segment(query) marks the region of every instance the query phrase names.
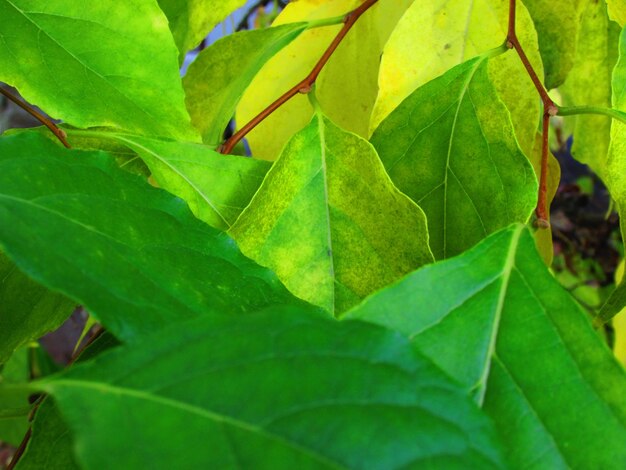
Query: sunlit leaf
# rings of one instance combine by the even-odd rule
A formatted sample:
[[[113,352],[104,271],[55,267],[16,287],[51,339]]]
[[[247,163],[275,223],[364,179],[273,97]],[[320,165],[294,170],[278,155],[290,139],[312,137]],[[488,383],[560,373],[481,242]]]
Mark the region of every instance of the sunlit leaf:
[[[506,449],[508,459],[514,468],[619,468],[626,457],[626,375],[592,326],[586,314],[552,276],[537,253],[530,233],[521,226],[514,226],[494,234],[463,255],[419,270],[391,287],[372,296],[347,315],[391,327],[409,336],[416,348],[471,390],[476,400],[493,419]]]
[[[398,188],[414,200],[427,214],[431,247],[436,259],[442,259],[462,252],[493,232],[514,222],[527,222],[536,203],[537,183],[531,164],[518,147],[507,110],[498,98],[488,75],[486,57],[479,57],[457,66],[442,76],[418,89],[409,97],[379,126],[372,139],[389,175]]]
[[[432,261],[432,256],[429,250],[425,216],[421,209],[393,186],[372,146],[365,140],[336,126],[319,112],[309,124],[289,141],[279,159],[270,170],[260,189],[230,231],[244,253],[263,265],[270,267],[295,295],[335,313],[343,311],[367,295],[419,266]]]
[[[193,130],[184,103],[184,98],[176,59],[177,53],[165,17],[153,0],[131,0],[115,3],[114,14],[107,3],[90,3],[88,7],[74,0],[0,0],[0,80],[15,86],[26,99],[42,107],[49,115],[79,127],[102,126],[118,127],[135,133],[150,134],[197,141],[197,132]]]

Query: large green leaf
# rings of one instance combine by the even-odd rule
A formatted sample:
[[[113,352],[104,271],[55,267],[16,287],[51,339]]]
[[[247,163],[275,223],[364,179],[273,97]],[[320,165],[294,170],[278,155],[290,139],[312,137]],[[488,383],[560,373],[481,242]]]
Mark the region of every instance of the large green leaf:
[[[260,185],[271,164],[266,161],[231,155],[222,155],[205,146],[193,143],[167,141],[133,135],[110,133],[79,132],[71,134],[71,137],[84,135],[95,136],[104,141],[112,140],[122,144],[136,152],[148,166],[156,182],[163,188],[185,200],[196,217],[216,228],[226,230],[233,224],[242,211],[247,206]]]
[[[518,147],[507,110],[497,96],[488,76],[486,57],[478,57],[455,67],[444,75],[418,89],[399,106],[379,127],[371,139],[391,178],[398,188],[420,205],[427,215],[431,247],[436,258],[440,259],[458,254],[475,244],[489,234],[514,222],[525,222],[530,216],[536,200],[537,183],[532,166]]]
[[[555,88],[563,83],[574,64],[580,23],[581,12],[587,2],[602,6],[605,11],[606,7],[597,1],[581,0],[554,1],[536,0],[523,0],[534,22],[538,35],[539,49],[545,69],[545,86],[549,89]],[[590,43],[595,39],[582,33],[581,40]]]
[[[382,48],[402,14],[413,0],[379,1],[360,18],[333,54],[317,81],[317,95],[327,115],[341,127],[364,137],[368,136],[369,117],[378,92],[377,78]],[[268,61],[246,91],[237,110],[237,124],[241,127],[309,73],[338,32],[340,25],[307,30]],[[312,111],[305,96],[298,95],[272,114],[247,136],[253,155],[260,158],[275,160],[292,135],[306,126],[310,122]],[[288,4],[275,21],[275,25],[329,18],[347,13],[362,3],[358,0],[299,0]]]
[[[0,403],[0,442],[8,443],[14,446],[18,446],[22,440],[28,428],[28,416],[29,410],[22,394],[13,394],[8,396],[1,396],[2,400]],[[9,384],[17,384],[29,381],[30,371],[28,356],[29,351],[27,346],[17,350],[12,356],[9,361],[0,367],[0,388],[7,386]]]
[[[497,232],[463,255],[419,270],[393,286],[374,295],[346,315],[391,327],[409,336],[417,348],[465,386],[493,419],[505,445],[510,462],[517,468],[621,468],[626,458],[626,375],[592,327],[586,314],[550,274],[537,253],[530,233],[520,225]]]
[[[306,27],[306,23],[292,23],[285,25],[261,30],[245,31],[227,36],[201,52],[189,68],[183,82],[186,93],[186,103],[194,126],[199,129],[206,144],[216,147],[222,143],[224,130],[234,114],[237,105],[247,87],[263,65],[278,51],[298,36]]]
[[[574,65],[565,83],[559,89],[565,106],[579,106],[584,105],[611,108],[611,76],[618,56],[619,29],[615,23],[608,19],[605,3],[589,0],[582,14],[580,30]],[[605,116],[591,115],[579,115],[565,118],[572,127],[574,137],[571,153],[579,161],[588,165],[602,178],[606,178],[606,168],[610,137],[611,119]]]
[[[0,364],[6,361],[17,347],[31,340],[36,339],[57,328],[72,312],[75,303],[60,294],[52,292],[33,281],[16,268],[14,264],[0,251]]]
[[[626,24],[626,3],[622,0],[606,0],[608,8],[608,12],[611,19],[616,22],[622,27]]]
[[[508,2],[501,0],[432,0],[428,1],[415,1],[402,18],[384,48],[378,81],[380,89],[372,115],[371,126],[372,131],[407,97],[415,90],[453,67],[500,45],[505,41],[508,25]],[[520,145],[527,156],[531,153],[540,114],[540,105],[535,88],[519,58],[512,52],[500,56],[489,62],[489,74],[499,95],[511,113],[513,125]],[[517,35],[537,73],[541,76],[543,71],[537,43],[537,37],[531,17],[522,3],[517,1]]]
[[[0,80],[15,86],[26,99],[39,105],[49,114],[78,127],[111,126],[142,134],[152,134],[191,140],[197,140],[197,132],[193,130],[186,110],[176,57],[176,51],[165,17],[153,0],[133,0],[85,5],[75,0],[0,0]]]
[[[232,313],[251,311],[271,303],[294,301],[274,275],[241,255],[232,239],[194,218],[183,201],[149,185],[141,178],[118,169],[112,159],[104,153],[66,150],[38,134],[22,134],[0,139],[0,246],[19,268],[37,281],[76,300],[105,324],[109,330],[124,339],[130,339],[140,333],[165,326],[183,318],[219,312]]]
[[[83,468],[100,468],[114,456],[118,468],[227,468],[289,469],[294,468],[368,468],[392,469],[427,465],[438,468],[497,468],[503,465],[491,424],[459,387],[430,362],[415,352],[401,335],[360,322],[338,322],[295,309],[274,309],[245,318],[227,317],[220,319],[202,318],[180,324],[127,347],[119,348],[54,378],[32,385],[52,394],[74,436],[76,456]]]
[[[217,2],[213,0],[158,0],[159,5],[168,18],[170,28],[179,51],[179,60],[182,64],[186,52],[196,47],[209,32],[215,26],[223,20],[236,9],[246,4],[246,0],[221,0]]]
[[[334,313],[344,311],[364,297],[419,266],[432,261],[428,243],[426,219],[420,208],[393,186],[372,146],[362,138],[339,128],[318,111],[309,125],[291,139],[278,160],[270,170],[260,189],[230,231],[244,253],[266,266],[271,267],[294,294]]]

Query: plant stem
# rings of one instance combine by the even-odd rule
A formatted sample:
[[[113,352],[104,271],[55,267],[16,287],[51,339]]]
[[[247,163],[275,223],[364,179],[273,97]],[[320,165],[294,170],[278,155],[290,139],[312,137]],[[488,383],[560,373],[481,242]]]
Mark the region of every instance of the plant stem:
[[[67,141],[66,133],[61,129],[51,120],[18,98],[8,91],[0,87],[0,93],[38,120],[50,130],[61,142],[66,148],[72,148]]]
[[[235,145],[252,130],[275,111],[292,98],[298,94],[307,94],[311,89],[320,73],[339,45],[352,27],[360,17],[364,13],[375,4],[379,0],[366,0],[360,6],[343,17],[343,26],[309,74],[302,80],[282,95],[256,116],[231,137],[218,149],[220,153],[227,154],[231,153]]]
[[[626,113],[615,109],[593,106],[575,106],[573,107],[558,107],[558,115],[561,116],[577,115],[582,114],[588,114],[603,115],[620,121],[626,124]]]
[[[516,0],[509,0],[509,17],[507,37],[506,43],[507,47],[515,49],[535,87],[540,96],[543,106],[543,120],[542,151],[541,167],[538,200],[536,211],[537,219],[534,224],[540,228],[549,228],[549,210],[547,198],[548,156],[549,148],[548,144],[549,122],[550,117],[554,116],[558,113],[559,109],[549,96],[547,91],[535,71],[517,37],[516,32]]]

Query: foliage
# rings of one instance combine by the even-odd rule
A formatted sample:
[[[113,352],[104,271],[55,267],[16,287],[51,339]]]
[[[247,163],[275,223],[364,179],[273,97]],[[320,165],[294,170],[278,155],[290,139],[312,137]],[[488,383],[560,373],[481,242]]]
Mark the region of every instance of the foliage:
[[[622,3],[594,1],[411,0],[302,0],[288,4],[270,28],[233,33],[201,51],[181,80],[178,64],[215,24],[244,2],[137,0],[84,5],[76,0],[0,0],[0,78],[61,124],[39,117],[50,129],[7,132],[0,140],[0,439],[17,445],[28,428],[16,468],[425,468],[621,468],[626,458],[626,373],[598,330],[626,306],[623,282],[593,318],[551,273],[552,245],[545,212],[558,184],[559,167],[548,153],[548,119],[560,113],[573,129],[574,156],[591,166],[606,183],[622,215],[626,209],[626,96],[626,34],[616,22],[625,18]],[[107,330],[59,373],[37,370],[31,342],[61,324],[80,304]],[[253,156],[223,154],[245,135]],[[234,116],[238,131],[224,143],[224,133]],[[563,98],[563,108],[548,96],[546,86]]]

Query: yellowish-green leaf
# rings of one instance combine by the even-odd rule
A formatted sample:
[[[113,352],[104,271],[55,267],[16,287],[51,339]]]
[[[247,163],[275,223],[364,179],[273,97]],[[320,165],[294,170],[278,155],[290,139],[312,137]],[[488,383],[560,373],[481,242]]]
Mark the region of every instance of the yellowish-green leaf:
[[[317,95],[329,117],[341,127],[366,137],[371,112],[377,93],[377,80],[379,60],[383,45],[403,12],[413,0],[380,1],[364,14],[354,26],[335,52],[318,80]],[[308,30],[272,58],[255,78],[245,93],[237,110],[237,123],[240,128],[282,94],[308,74],[340,29],[340,25]],[[290,137],[309,123],[313,113],[305,96],[296,96],[274,113],[247,136],[254,156],[265,159],[275,160]],[[290,2],[274,23],[275,25],[333,17],[349,12],[360,4],[360,0],[334,0],[330,3],[317,0],[300,0],[296,2]]]
[[[418,89],[387,117],[372,137],[372,142],[378,151],[388,173],[398,188],[420,205],[427,215],[431,247],[437,260],[461,253],[491,233],[515,222],[526,222],[535,208],[537,193],[537,182],[532,166],[517,144],[508,112],[498,97],[488,75],[486,57],[478,57],[455,67],[445,74]]]
[[[582,15],[580,31],[574,65],[565,83],[559,89],[565,106],[579,106],[584,105],[611,108],[611,78],[618,54],[619,29],[615,23],[608,19],[605,3],[589,1]],[[566,117],[574,135],[572,150],[572,155],[579,161],[590,166],[600,177],[605,178],[607,158],[610,138],[611,119],[605,116],[591,115]]]
[[[168,27],[167,19],[154,0],[131,0],[116,2],[113,12],[109,4],[78,2],[74,0],[0,0],[0,80],[15,86],[27,100],[40,106],[50,115],[78,127],[109,126],[140,134],[156,135],[185,140],[198,140],[197,132],[192,128],[185,106],[177,61],[177,51]]]
[[[392,34],[384,49],[379,78],[380,92],[372,116],[370,130],[374,130],[392,110],[416,89],[455,66],[477,55],[502,44],[506,38],[508,17],[508,2],[500,0],[435,0],[431,1],[416,1],[407,11]],[[513,52],[501,56],[491,62],[489,72],[499,94],[511,113],[515,131],[523,151],[528,155],[532,151],[540,110],[540,105],[535,88],[518,58]],[[534,27],[528,11],[518,1],[517,34],[538,74],[542,76],[542,69]]]
[[[318,113],[309,124],[289,141],[279,159],[270,170],[260,189],[230,231],[244,253],[263,265],[271,267],[283,282],[295,295],[335,313],[343,311],[371,293],[419,266],[431,262],[425,216],[421,209],[393,186],[374,150],[367,141],[334,125],[330,120]]]
[[[246,4],[246,0],[222,0],[218,1],[208,0],[158,0],[159,5],[168,18],[171,31],[179,51],[179,60],[182,64],[185,53],[198,45],[214,26],[223,20],[236,9]]]
[[[246,88],[259,70],[274,54],[298,36],[306,27],[306,23],[293,23],[286,25],[262,30],[244,31],[227,36],[201,52],[189,68],[183,82],[186,94],[186,103],[194,126],[199,129],[206,144],[216,147],[222,143],[222,136],[227,125],[233,116],[237,105]]]
[[[556,88],[563,83],[574,64],[580,21],[581,11],[589,0],[568,0],[564,2],[539,0],[523,0],[534,22],[538,34],[539,48],[545,69],[545,84],[548,89]],[[591,36],[586,36],[582,34],[581,39],[591,45],[595,39]],[[607,9],[597,1],[593,0],[590,3]]]
[[[201,144],[166,141],[130,135],[108,133],[102,134],[104,138],[112,139],[125,145],[137,153],[149,167],[153,177],[159,186],[185,200],[196,217],[216,228],[227,230],[235,221],[244,208],[248,205],[270,167],[270,162],[245,157],[230,155],[222,155]]]
[[[616,22],[623,27],[626,23],[626,2],[623,0],[606,0],[609,15],[610,19]]]

